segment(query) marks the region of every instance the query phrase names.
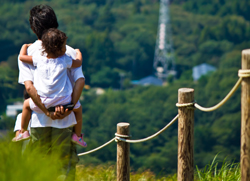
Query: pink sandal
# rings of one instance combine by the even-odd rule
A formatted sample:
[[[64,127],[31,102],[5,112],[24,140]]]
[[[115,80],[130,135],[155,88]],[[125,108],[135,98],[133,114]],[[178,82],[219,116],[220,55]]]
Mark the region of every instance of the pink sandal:
[[[87,147],[87,143],[86,142],[85,143],[83,139],[83,135],[82,133],[80,137],[79,137],[74,133],[73,132],[72,138],[72,142],[74,142],[74,143],[79,145],[83,147]]]
[[[20,130],[19,133],[16,137],[15,136],[12,140],[12,142],[16,142],[25,140],[30,139],[30,135],[28,131],[26,131],[23,133],[22,134]]]

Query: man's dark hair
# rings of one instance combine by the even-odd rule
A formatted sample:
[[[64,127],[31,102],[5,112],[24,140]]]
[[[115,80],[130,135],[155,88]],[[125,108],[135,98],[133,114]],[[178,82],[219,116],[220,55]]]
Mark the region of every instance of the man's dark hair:
[[[49,29],[50,28],[58,28],[58,25],[57,18],[54,11],[50,6],[46,5],[37,5],[30,10],[30,16],[29,20],[30,26],[34,33],[37,35],[38,39],[41,39],[42,35],[44,31]]]

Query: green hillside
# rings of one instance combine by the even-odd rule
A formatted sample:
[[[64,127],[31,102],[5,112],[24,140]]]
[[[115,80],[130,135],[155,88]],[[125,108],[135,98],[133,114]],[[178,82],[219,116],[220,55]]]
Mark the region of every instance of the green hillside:
[[[0,67],[0,97],[1,103],[0,112],[4,115],[7,104],[17,100],[22,100],[23,86],[17,84],[18,73],[17,62],[17,55],[22,44],[33,42],[37,39],[29,27],[28,21],[29,11],[35,4],[48,4],[54,9],[58,17],[59,28],[67,34],[69,46],[81,49],[83,56],[83,71],[86,78],[86,82],[92,89],[84,90],[82,103],[83,109],[83,131],[89,146],[84,150],[79,149],[79,152],[89,150],[98,146],[113,138],[117,122],[130,122],[132,139],[144,138],[156,132],[168,123],[177,113],[176,103],[178,89],[184,87],[194,88],[197,103],[206,107],[213,106],[223,99],[238,79],[237,72],[241,65],[241,51],[250,47],[250,3],[246,0],[198,0],[171,0],[170,10],[177,75],[177,79],[169,82],[165,87],[133,87],[129,84],[130,80],[139,79],[151,74],[153,62],[159,11],[159,1],[155,0],[66,0],[46,1],[4,0],[0,7],[1,16],[0,21],[0,50],[1,54]],[[216,154],[220,152],[219,159],[225,159],[239,161],[240,155],[240,88],[224,106],[213,112],[205,113],[198,110],[195,111],[195,164],[202,168],[213,159]],[[135,170],[150,169],[156,173],[166,174],[176,172],[177,166],[177,122],[166,131],[158,137],[147,142],[131,145],[131,167]],[[116,161],[116,145],[112,144],[97,152],[81,157],[81,164],[98,164]],[[215,72],[203,77],[196,82],[192,81],[192,67],[202,63],[207,63],[218,68]],[[2,129],[13,128],[13,120],[4,117],[0,125]],[[98,96],[93,93],[93,87],[101,87],[106,90],[106,94]],[[117,91],[120,87],[120,73],[126,74],[121,90]]]

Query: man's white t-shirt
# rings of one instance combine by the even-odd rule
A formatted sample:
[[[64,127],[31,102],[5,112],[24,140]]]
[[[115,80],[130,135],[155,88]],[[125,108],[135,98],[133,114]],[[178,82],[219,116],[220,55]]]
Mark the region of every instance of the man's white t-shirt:
[[[54,120],[47,116],[43,113],[38,113],[33,111],[31,117],[31,127],[49,127],[62,128],[66,128],[74,125],[76,122],[75,116],[73,112],[68,116],[62,119]],[[23,85],[25,81],[31,81],[35,84],[34,79],[35,67],[32,65],[25,63],[21,62],[18,58],[19,73],[19,77],[18,82]],[[68,69],[67,73],[73,87],[75,81],[80,78],[84,78],[82,71],[82,67],[77,67],[79,68],[74,68]],[[42,44],[41,40],[37,40],[30,46],[29,47],[27,51],[28,55],[34,56],[35,55],[41,55],[42,53]],[[76,58],[76,53],[74,49],[68,46],[66,46],[66,54],[74,59]]]

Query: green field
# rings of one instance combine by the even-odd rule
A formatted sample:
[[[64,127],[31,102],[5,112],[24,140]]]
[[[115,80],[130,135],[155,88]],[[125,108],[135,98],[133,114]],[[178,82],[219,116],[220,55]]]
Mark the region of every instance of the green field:
[[[28,146],[22,153],[21,144],[17,143],[13,143],[9,139],[0,142],[0,158],[1,162],[0,169],[0,180],[3,181],[17,181],[15,180],[24,181],[30,180],[35,181],[50,181],[60,180],[57,175],[57,169],[60,165],[56,158],[56,156],[52,157],[51,156],[47,157],[41,155],[35,150],[30,150]],[[240,169],[238,163],[230,163],[223,161],[216,160],[217,156],[215,156],[214,160],[207,164],[205,168],[196,168],[195,173],[195,180],[210,181],[222,181],[220,180],[229,181],[233,181],[240,180]],[[83,165],[79,164],[77,167],[76,177],[76,181],[112,181],[116,180],[116,165],[104,165],[104,164],[96,166],[88,165]],[[177,180],[177,174],[163,175],[159,174],[157,175],[149,170],[144,170],[140,171],[134,172],[132,170],[130,173],[130,181],[173,181]]]

